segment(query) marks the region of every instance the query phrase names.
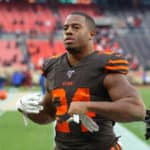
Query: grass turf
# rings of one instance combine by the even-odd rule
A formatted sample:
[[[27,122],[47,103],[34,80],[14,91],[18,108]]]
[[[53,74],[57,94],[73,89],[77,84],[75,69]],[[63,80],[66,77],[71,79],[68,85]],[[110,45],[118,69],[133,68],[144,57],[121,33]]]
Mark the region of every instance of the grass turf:
[[[0,119],[0,150],[9,150],[7,149],[16,150],[53,150],[53,135],[52,124],[50,125],[42,125],[44,126],[38,125],[30,121],[28,126],[26,128],[24,124],[22,115],[17,112],[8,112],[1,116]]]
[[[141,122],[135,122],[131,123],[123,123],[122,125],[129,129],[131,131],[145,142],[150,145],[150,140],[145,140],[144,133],[145,135],[145,130],[146,126],[145,128],[145,123]],[[140,94],[141,94],[141,95],[143,99],[147,109],[150,109],[150,88],[146,87],[145,88],[143,87],[138,89]]]

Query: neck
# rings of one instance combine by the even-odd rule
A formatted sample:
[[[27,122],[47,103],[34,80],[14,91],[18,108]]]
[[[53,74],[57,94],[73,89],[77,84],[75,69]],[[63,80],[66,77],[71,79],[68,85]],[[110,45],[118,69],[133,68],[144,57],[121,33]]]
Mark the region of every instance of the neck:
[[[89,48],[84,50],[81,52],[76,54],[72,54],[68,52],[67,54],[69,62],[71,65],[75,65],[81,60],[85,57],[91,54],[91,52],[92,54],[94,50],[93,46]]]

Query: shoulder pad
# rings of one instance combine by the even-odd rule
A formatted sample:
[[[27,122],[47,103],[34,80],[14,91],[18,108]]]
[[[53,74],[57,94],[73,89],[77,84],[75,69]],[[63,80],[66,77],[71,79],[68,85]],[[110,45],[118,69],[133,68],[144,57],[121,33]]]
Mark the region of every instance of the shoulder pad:
[[[105,64],[105,68],[106,72],[111,73],[116,73],[127,74],[129,69],[128,62],[121,54],[117,53],[112,53],[109,58],[106,65]]]
[[[47,76],[47,72],[52,69],[54,64],[58,61],[59,57],[52,57],[49,59],[45,59],[42,67],[42,72],[44,76]]]

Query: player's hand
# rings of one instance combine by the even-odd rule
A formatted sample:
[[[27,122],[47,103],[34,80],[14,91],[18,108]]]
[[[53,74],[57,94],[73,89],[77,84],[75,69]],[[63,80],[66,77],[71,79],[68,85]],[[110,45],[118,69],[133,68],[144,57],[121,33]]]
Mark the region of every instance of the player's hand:
[[[76,101],[78,102],[71,102],[68,112],[70,114],[86,114],[88,111],[88,106],[89,102],[84,102],[78,101],[80,102]]]
[[[67,118],[67,122],[72,122],[72,121],[78,124],[80,123],[80,120],[82,124],[91,132],[95,132],[99,131],[99,127],[96,123],[96,122],[91,119],[91,118],[84,114],[73,114],[68,120]]]
[[[43,108],[43,107],[41,103],[42,103],[42,98],[41,94],[37,93],[32,93],[34,94],[28,94],[19,99],[16,104],[16,108],[19,112],[20,111],[24,113],[31,114],[37,114],[44,109]]]
[[[72,117],[71,117],[66,121],[70,122],[73,121],[77,123],[79,123],[81,121],[82,124],[91,132],[95,132],[99,130],[99,126],[89,117],[86,115],[85,115],[88,111],[88,104],[90,103],[86,102],[72,102],[70,105],[68,112],[68,114],[71,114],[69,115],[73,114]]]

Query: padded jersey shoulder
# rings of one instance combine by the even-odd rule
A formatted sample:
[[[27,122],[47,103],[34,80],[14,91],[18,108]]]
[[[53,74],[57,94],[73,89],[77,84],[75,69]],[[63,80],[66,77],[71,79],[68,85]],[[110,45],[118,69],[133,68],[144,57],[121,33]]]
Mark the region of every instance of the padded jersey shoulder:
[[[55,65],[59,63],[59,61],[67,54],[62,54],[64,55],[54,56],[49,59],[45,59],[42,67],[42,72],[44,76],[47,76],[47,73],[52,70]]]
[[[113,52],[99,52],[100,57],[104,59],[103,61],[105,61],[104,66],[103,66],[106,73],[116,73],[127,74],[129,70],[129,66],[128,62],[122,54]]]

